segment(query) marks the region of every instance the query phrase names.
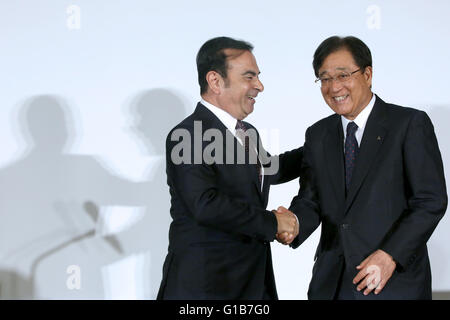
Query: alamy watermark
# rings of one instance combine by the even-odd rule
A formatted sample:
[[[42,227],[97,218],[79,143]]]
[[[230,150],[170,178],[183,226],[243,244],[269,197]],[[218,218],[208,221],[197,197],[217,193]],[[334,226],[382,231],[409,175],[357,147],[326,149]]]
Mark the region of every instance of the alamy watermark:
[[[66,285],[69,290],[80,290],[81,288],[81,268],[77,265],[71,265],[67,267],[66,272],[69,275],[66,281]]]
[[[380,283],[381,279],[381,272],[380,268],[376,265],[370,265],[367,269],[368,275],[366,279],[366,284],[367,288],[371,290],[377,288]]]
[[[79,6],[75,5],[69,5],[66,10],[67,16],[66,25],[69,30],[77,30],[81,29],[81,9]]]
[[[172,163],[176,165],[187,164],[253,164],[255,165],[259,163],[264,166],[264,175],[272,175],[277,173],[279,168],[279,158],[276,156],[270,156],[264,149],[255,129],[251,128],[244,130],[237,130],[236,136],[240,138],[243,144],[248,143],[248,151],[247,153],[244,146],[237,146],[238,142],[230,131],[226,130],[225,137],[221,130],[213,128],[203,131],[202,121],[194,121],[194,129],[193,136],[190,130],[182,128],[178,128],[173,131],[170,137],[170,141],[175,142],[179,142],[172,148],[170,156]]]
[[[379,6],[377,5],[370,5],[367,9],[366,11],[369,16],[368,15],[367,22],[367,28],[371,30],[380,30],[381,28],[381,10]]]

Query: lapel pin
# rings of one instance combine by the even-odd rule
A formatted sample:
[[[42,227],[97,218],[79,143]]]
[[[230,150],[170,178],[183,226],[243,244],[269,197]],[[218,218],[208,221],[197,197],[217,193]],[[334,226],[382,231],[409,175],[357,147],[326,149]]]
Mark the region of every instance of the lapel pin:
[[[381,139],[380,135],[379,137],[378,135],[377,140],[380,141]]]

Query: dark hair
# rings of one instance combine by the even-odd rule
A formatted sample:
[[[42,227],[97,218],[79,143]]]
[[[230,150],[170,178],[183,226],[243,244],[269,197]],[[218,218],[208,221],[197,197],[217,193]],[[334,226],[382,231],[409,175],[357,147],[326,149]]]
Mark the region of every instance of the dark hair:
[[[362,71],[368,66],[372,67],[372,58],[370,50],[364,42],[357,38],[352,36],[342,37],[336,36],[332,36],[323,41],[316,50],[314,54],[313,65],[314,72],[316,77],[319,77],[319,70],[327,56],[341,49],[347,49],[352,55],[355,62]]]
[[[224,49],[233,49],[249,51],[253,51],[253,46],[248,42],[237,40],[227,37],[218,37],[211,39],[204,43],[198,52],[196,60],[198,73],[198,79],[201,94],[206,93],[208,86],[206,79],[206,74],[210,71],[216,71],[225,79],[227,76],[227,67],[228,69],[227,60],[228,56],[224,53]]]

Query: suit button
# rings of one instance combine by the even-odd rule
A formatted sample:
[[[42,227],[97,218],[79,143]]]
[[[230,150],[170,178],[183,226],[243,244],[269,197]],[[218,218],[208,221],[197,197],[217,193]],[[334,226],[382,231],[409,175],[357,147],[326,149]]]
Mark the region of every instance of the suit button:
[[[343,229],[347,229],[351,226],[348,224],[342,224],[341,227]]]

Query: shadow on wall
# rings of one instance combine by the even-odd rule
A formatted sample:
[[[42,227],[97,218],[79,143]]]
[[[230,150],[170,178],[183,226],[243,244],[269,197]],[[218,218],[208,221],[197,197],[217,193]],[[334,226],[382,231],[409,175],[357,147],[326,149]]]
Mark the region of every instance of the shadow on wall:
[[[450,291],[437,291],[432,293],[432,299],[435,300],[450,300]]]
[[[433,123],[437,137],[444,165],[444,169],[449,169],[450,171],[450,128],[448,124],[448,120],[450,116],[450,104],[445,106],[432,106],[428,112],[427,112]],[[447,175],[447,170],[445,172]]]
[[[137,183],[122,179],[110,173],[94,157],[69,154],[71,145],[78,133],[74,131],[75,122],[69,107],[59,96],[36,96],[28,100],[19,110],[19,127],[21,138],[26,142],[25,150],[19,159],[0,171],[0,270],[0,299],[79,299],[128,298],[154,298],[158,289],[167,241],[169,218],[169,204],[163,163],[150,166],[148,181]],[[159,139],[167,134],[171,127],[184,117],[183,103],[168,90],[150,90],[139,95],[131,109],[132,116],[138,119],[137,132],[142,140],[142,144],[153,148],[155,154],[162,153]],[[127,214],[138,207],[146,212],[143,218],[127,229],[123,227],[120,232],[99,232],[108,221],[102,214],[115,207],[127,210],[113,210],[116,216],[111,219],[126,222]],[[75,265],[80,269],[78,286],[70,286],[68,268]],[[126,289],[120,287],[121,283],[116,276],[121,273],[125,278]],[[155,122],[155,118],[164,120]]]
[[[450,276],[448,272],[448,267],[450,263],[450,247],[448,247],[450,227],[450,219],[447,212],[441,220],[428,243],[433,282],[433,289],[440,290],[433,293],[433,299],[450,299]],[[444,172],[446,176],[447,192],[449,188],[450,174],[450,128],[448,124],[448,119],[450,119],[450,105],[432,106],[428,112],[434,126],[440,149],[444,166]]]
[[[0,270],[0,297],[3,299],[30,299],[33,295],[33,288],[32,281],[28,278],[23,276],[12,270]]]
[[[162,268],[168,247],[168,233],[171,220],[170,213],[170,198],[165,169],[165,141],[170,130],[186,116],[185,106],[181,98],[170,91],[165,89],[154,89],[141,92],[134,97],[126,109],[127,113],[131,116],[133,125],[132,131],[139,140],[142,152],[156,158],[146,172],[146,180],[150,182],[141,191],[145,211],[141,220],[130,227],[126,232],[122,232],[119,236],[121,243],[133,253],[145,252],[149,253],[150,268],[143,270],[145,277],[146,285],[150,290],[150,298],[155,300],[162,276]]]

